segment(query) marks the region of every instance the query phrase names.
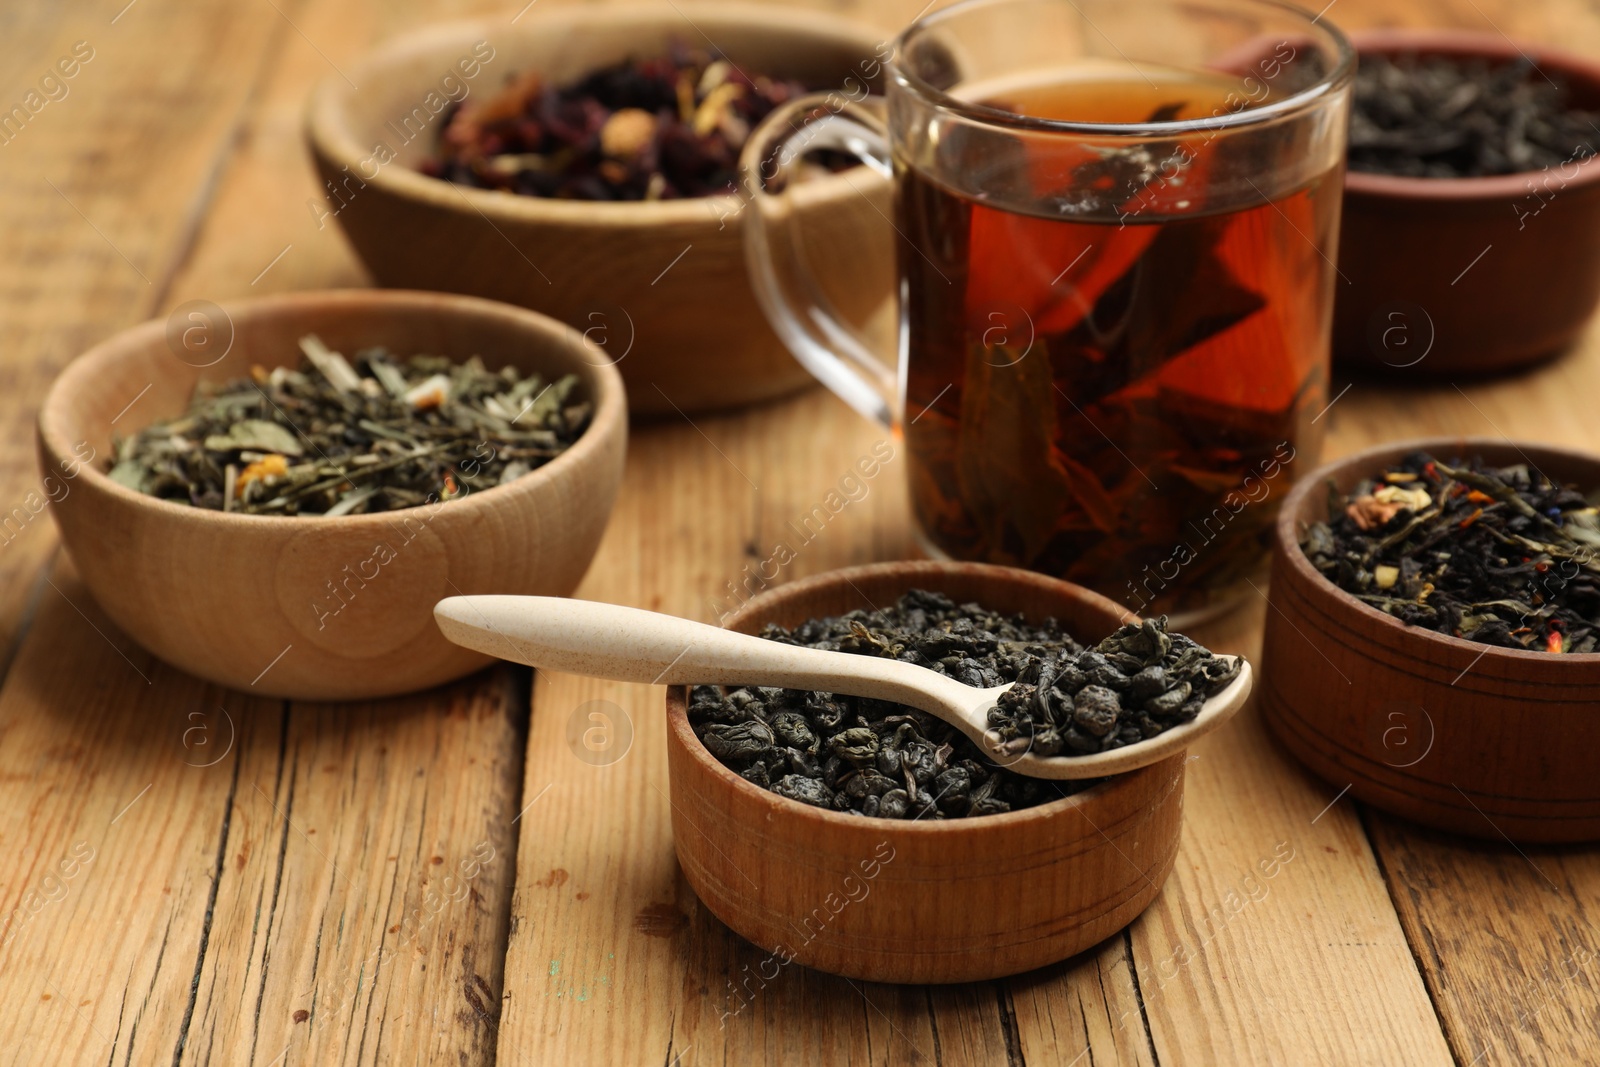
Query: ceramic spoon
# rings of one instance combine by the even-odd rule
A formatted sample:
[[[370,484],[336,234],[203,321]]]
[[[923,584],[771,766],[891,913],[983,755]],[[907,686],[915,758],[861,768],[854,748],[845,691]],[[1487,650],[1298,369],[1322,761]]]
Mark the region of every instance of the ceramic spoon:
[[[997,762],[1020,774],[1053,779],[1091,778],[1120,773],[1161,761],[1227,721],[1243,705],[1251,687],[1251,667],[1244,661],[1232,683],[1205,702],[1196,718],[1150,739],[1110,751],[1083,756],[1043,756],[1005,753],[987,727],[989,711],[1010,685],[987,689],[968,686],[928,669],[901,661],[788,645],[646,610],[574,599],[497,595],[449,597],[436,604],[434,615],[441,630],[451,642],[497,657],[545,669],[627,682],[676,685],[764,686],[821,691],[886,700],[918,708],[957,727]]]

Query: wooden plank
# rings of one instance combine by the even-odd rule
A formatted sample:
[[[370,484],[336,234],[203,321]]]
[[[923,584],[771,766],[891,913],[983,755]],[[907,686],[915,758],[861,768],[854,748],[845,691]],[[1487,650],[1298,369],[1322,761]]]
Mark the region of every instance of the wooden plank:
[[[1416,950],[1459,1064],[1575,1064],[1592,1060],[1600,1014],[1600,857],[1595,851],[1468,841],[1422,828],[1370,811],[1366,822],[1407,934]]]
[[[1252,703],[1225,732],[1209,736],[1192,749],[1186,789],[1186,825],[1175,870],[1158,901],[1130,928],[1142,1000],[1160,1062],[1238,1063],[1242,1062],[1450,1064],[1448,1048],[1358,819],[1349,801],[1337,802],[1337,791],[1301,772],[1269,739]],[[1197,638],[1220,650],[1255,656],[1264,605],[1259,600],[1226,620],[1196,630]]]
[[[301,289],[363,286],[369,284],[357,258],[333,218],[319,219],[311,204],[321,203],[323,192],[304,144],[302,130],[306,101],[319,81],[349,67],[373,43],[435,17],[436,4],[318,3],[288,9],[280,22],[293,25],[249,111],[242,118],[236,151],[218,179],[215,198],[197,234],[194,249],[174,280],[164,310],[189,300],[225,301]]]
[[[681,883],[669,850],[659,691],[544,674],[536,687],[525,795],[550,790],[526,819],[507,982],[506,1046],[568,1056],[586,1047],[624,1062],[694,1048],[687,1061],[755,1058],[776,1047],[803,1047],[877,1061],[938,1051],[944,1062],[984,1062],[1006,1054],[1012,1026],[1019,1057],[1083,1052],[1151,1062],[1139,994],[1163,1055],[1201,1048],[1219,1063],[1261,1057],[1402,1055],[1416,1062],[1445,1062],[1445,1044],[1359,826],[1347,809],[1313,820],[1330,797],[1271,748],[1253,716],[1219,743],[1199,750],[1189,793],[1189,823],[1174,880],[1131,934],[1140,990],[1134,990],[1123,946],[1115,942],[1046,981],[1031,975],[1012,984],[1010,1009],[990,986],[947,992],[929,1020],[922,1006],[811,973],[763,983],[750,1001],[729,992],[765,958],[708,919]],[[754,413],[638,433],[623,499],[583,594],[707,618],[718,610],[695,599],[708,587],[727,589],[703,561],[720,557],[733,580],[772,551],[767,542],[832,486],[828,470],[845,470],[875,439],[872,429],[816,393]],[[903,555],[899,474],[891,463],[861,502],[800,551],[782,580],[883,554]],[[568,731],[573,716],[590,701],[610,701],[606,712],[632,722],[633,744],[621,762],[598,769],[573,758]],[[1262,860],[1279,873],[1245,920],[1214,929],[1210,911],[1247,887]],[[804,429],[821,445],[802,468],[770,444]],[[1259,611],[1218,630],[1218,645],[1237,648],[1259,624]],[[704,514],[746,515],[761,509],[748,534],[699,520]],[[663,535],[696,566],[669,571],[656,558]],[[1309,1018],[1280,1010],[1287,1003],[1339,1004],[1343,1011]],[[1385,1020],[1374,1042],[1345,1023],[1347,1016]],[[694,468],[696,449],[715,458],[692,489],[681,472]],[[625,999],[629,1026],[604,1023]],[[1192,959],[1184,968],[1161,967],[1183,947]],[[1278,843],[1288,840],[1294,859],[1273,863]],[[1292,961],[1321,953],[1326,966],[1303,968]],[[863,538],[858,524],[870,516],[875,535]],[[873,1037],[874,1018],[889,1040]]]
[[[166,814],[187,812],[188,837],[175,843],[150,830],[131,851],[153,879],[200,886],[166,910],[144,893],[126,894],[120,909],[86,907],[64,943],[90,961],[104,942],[116,945],[115,968],[52,976],[35,965],[2,968],[27,989],[48,977],[88,1001],[68,1017],[65,999],[25,1013],[15,1034],[0,1035],[0,1048],[40,1048],[47,1040],[72,1059],[49,1028],[71,1023],[109,1035],[122,1056],[134,1030],[169,1059],[181,1048],[189,1060],[271,1059],[295,1042],[311,1051],[311,1062],[373,1062],[464,1055],[471,1061],[492,1059],[510,863],[526,691],[502,675],[379,710],[301,708],[291,727],[276,704],[250,715],[234,708],[240,740],[205,795],[167,803],[173,784],[158,781],[150,791]],[[274,237],[259,210],[283,170],[304,169],[305,196],[286,204],[297,223],[315,186],[298,150],[298,115],[304,92],[323,71],[286,61],[273,78],[265,125],[253,119],[245,142],[263,154],[238,160],[192,263],[172,282],[173,300],[245,292],[270,255],[251,263],[240,250]],[[295,282],[320,285],[339,271],[356,281],[349,255],[330,229]],[[3,886],[7,903],[30,888],[59,842],[32,827],[5,840],[26,840],[43,858]],[[300,12],[290,7],[287,17],[267,11],[251,48],[236,40],[229,47],[263,60]],[[198,703],[186,690],[199,684],[164,671],[153,699],[183,708]],[[90,1013],[98,1003],[121,1008],[117,995],[148,1000],[109,1022]],[[362,872],[358,881],[319,882],[322,853],[341,869]],[[51,662],[70,678],[92,677],[69,663]],[[233,793],[241,766],[252,780],[244,795]],[[126,700],[120,710],[132,719],[144,709]],[[45,631],[34,639],[48,649],[58,642]],[[296,1022],[295,1011],[317,1011],[320,1018]],[[182,133],[197,142],[206,130],[189,128]],[[225,852],[227,870],[218,878],[214,867]],[[211,908],[220,921],[208,943]],[[136,825],[137,808],[120,825]],[[321,892],[296,893],[309,882]],[[85,244],[69,229],[68,244]]]
[[[25,860],[7,866],[0,902],[57,895],[0,947],[0,984],[9,992],[39,974],[95,996],[8,997],[20,1009],[0,1022],[0,1061],[104,1059],[97,1026],[120,1058],[166,1058],[175,1047],[212,892],[217,897],[185,1054],[191,1059],[285,1056],[350,1061],[432,1056],[449,1048],[488,1058],[493,1008],[473,977],[499,992],[476,950],[501,938],[492,900],[445,911],[423,932],[429,969],[379,970],[379,985],[336,1009],[324,997],[387,940],[385,921],[433,884],[432,859],[531,803],[517,867],[504,1037],[507,1054],[731,1062],[788,1055],[878,1063],[1112,1060],[1197,1062],[1279,1057],[1439,1059],[1442,1050],[1361,831],[1343,803],[1317,814],[1334,792],[1282,768],[1252,720],[1198,751],[1190,783],[1190,823],[1175,879],[1135,930],[1088,956],[1005,983],[941,990],[861,986],[796,969],[729,1020],[726,983],[764,958],[705,914],[677,875],[669,844],[657,690],[542,678],[521,800],[511,758],[449,783],[447,768],[519,748],[504,677],[451,690],[459,718],[435,724],[427,712],[318,712],[240,705],[238,748],[213,768],[181,767],[197,755],[182,744],[189,713],[229,699],[154,666],[154,696],[112,682],[122,661],[48,585],[28,581],[51,548],[37,524],[0,557],[0,642],[12,632],[29,595],[45,594],[36,630],[0,700],[0,848]],[[198,23],[220,59],[173,54],[171,44],[116,53],[117,92],[88,93],[91,63],[60,110],[96,100],[81,123],[39,123],[0,154],[0,173],[24,252],[0,267],[12,308],[0,339],[34,358],[0,362],[7,393],[36,399],[52,368],[97,336],[146,312],[143,281],[59,199],[53,208],[26,183],[58,163],[84,188],[146,189],[90,215],[137,265],[178,263],[193,205],[164,191],[195,189],[243,96],[206,89],[292,31],[263,7],[251,40],[202,13]],[[716,594],[764,560],[779,529],[815,502],[873,433],[823,396],[744,415],[641,432],[624,500],[585,594],[713,619]],[[1562,892],[1508,870],[1521,860],[1376,824],[1372,836],[1394,886],[1444,886],[1399,904],[1418,955],[1463,1063],[1495,1041],[1481,1063],[1556,1054],[1576,1040],[1594,994],[1588,970],[1535,991],[1509,984],[1579,960],[1594,875],[1583,856],[1534,857]],[[342,241],[301,218],[298,101],[323,62],[298,31],[342,57],[421,14],[285,6],[296,25],[194,252],[163,303],[359,279]],[[1393,394],[1363,381],[1330,412],[1332,454],[1404,432],[1499,430],[1595,447],[1594,432],[1566,397],[1593,394],[1597,368],[1586,356],[1514,382]],[[908,553],[901,487],[892,472],[778,578]],[[567,721],[590,700],[611,700],[636,726],[631,753],[609,767],[580,762],[568,744]],[[1599,44],[1593,19],[1565,1],[1538,9],[1478,0],[1508,30]],[[0,454],[0,488],[19,501],[33,484],[27,401],[0,413],[11,447]],[[153,714],[171,717],[177,758],[118,821],[109,795],[137,794]],[[191,123],[171,110],[130,125],[125,88],[189,84]],[[82,35],[75,25],[27,21],[0,49],[28,61]],[[1283,839],[1296,853],[1235,917],[1212,918]],[[1308,1017],[1334,1004],[1356,1020],[1376,1002],[1391,1039]],[[195,16],[143,0],[117,26],[148,10],[163,34]],[[1561,919],[1552,927],[1501,914],[1509,897]],[[1468,24],[1478,14],[1453,1],[1429,7]],[[212,885],[226,812],[227,872]],[[395,854],[388,887],[367,866]],[[1390,13],[1365,0],[1342,0],[1343,11]],[[403,786],[420,765],[426,805]],[[1496,964],[1506,942],[1522,946],[1513,968]],[[40,263],[70,266],[43,286]],[[110,834],[102,850],[88,837],[101,823]],[[163,817],[133,822],[156,799]],[[1141,994],[1156,1038],[1144,1034]],[[253,899],[271,912],[258,928]]]
[[[198,992],[185,1061],[275,1063],[491,1062],[499,1013],[501,948],[506,938],[526,692],[523,671],[504,667],[445,688],[378,704],[295,704],[284,719],[252,725],[243,735],[210,943],[197,973]]]
[[[817,1018],[830,1018],[843,1010],[844,1026],[825,1027],[837,1042],[862,1007],[833,980],[807,973],[808,989],[834,987],[834,995],[804,1000],[804,1025],[787,977],[764,987],[747,1016],[743,1011],[715,1030],[709,1025],[727,1011],[726,984],[763,958],[740,946],[699,950],[686,964],[626,927],[630,909],[637,923],[648,908],[667,900],[683,914],[698,910],[677,881],[664,840],[654,844],[648,874],[636,853],[642,802],[666,837],[664,789],[659,768],[642,768],[650,778],[648,790],[634,789],[625,818],[606,807],[628,792],[625,779],[585,788],[584,776],[595,774],[558,750],[566,741],[564,719],[585,700],[611,699],[624,708],[635,723],[660,714],[656,692],[548,676],[538,687],[526,793],[553,781],[549,804],[527,831],[521,887],[534,877],[550,881],[552,869],[583,871],[584,891],[596,896],[595,882],[620,896],[620,909],[597,918],[576,908],[571,916],[558,900],[528,942],[514,937],[508,967],[514,1007],[508,1009],[506,1041],[521,1033],[546,1053],[573,1052],[564,1034],[596,1034],[579,1022],[589,984],[559,985],[533,1005],[534,1023],[517,1002],[521,981],[535,980],[546,963],[570,974],[570,954],[603,944],[618,973],[649,972],[629,998],[633,1021],[659,995],[655,983],[683,968],[688,974],[672,1003],[652,1005],[644,1014],[661,1028],[652,1035],[632,1026],[607,1053],[627,1059],[691,1046],[713,1058],[761,1053],[775,1031],[796,1026],[800,1043]],[[1258,806],[1262,795],[1306,809],[1305,848],[1321,844],[1320,834],[1342,843],[1341,852],[1366,849],[1348,812],[1330,819],[1321,830],[1308,824],[1327,800],[1269,748],[1255,725],[1253,746],[1238,758],[1265,770],[1238,770],[1220,760],[1216,772],[1196,771],[1182,869],[1149,916],[1137,926],[1134,941],[1147,994],[1157,978],[1155,963],[1176,951],[1178,938],[1205,939],[1209,950],[1192,964],[1195,983],[1214,986],[1252,960],[1263,943],[1296,945],[1306,926],[1303,909],[1321,912],[1312,934],[1336,940],[1352,927],[1363,931],[1363,940],[1377,943],[1349,955],[1332,974],[1304,974],[1285,962],[1271,978],[1222,1003],[1194,1003],[1161,985],[1165,1041],[1190,1028],[1197,1013],[1220,1061],[1266,1048],[1291,1056],[1307,1049],[1368,1052],[1337,1019],[1302,1041],[1307,1021],[1295,1017],[1259,1045],[1244,1035],[1260,1028],[1268,996],[1343,1003],[1351,1013],[1392,1018],[1402,1035],[1421,1034],[1397,1046],[1422,1062],[1442,1056],[1445,1048],[1399,928],[1367,854],[1363,866],[1327,860],[1301,864],[1319,869],[1293,892],[1276,890],[1283,907],[1258,920],[1258,937],[1229,946],[1213,945],[1195,912],[1178,903],[1192,893],[1209,908],[1227,887],[1216,888],[1231,876],[1250,873],[1258,851],[1269,861],[1273,856],[1272,817],[1241,833],[1233,808]],[[642,572],[660,574],[655,587],[626,588],[617,574],[647,550],[649,530],[671,530],[698,547],[717,534],[690,524],[705,510],[739,513],[726,499],[755,497],[744,476],[761,487],[762,519],[775,529],[783,516],[805,511],[805,494],[773,487],[805,479],[780,465],[748,460],[740,418],[700,421],[710,443],[676,430],[668,441],[640,437],[629,476],[640,485],[660,485],[653,504],[627,505],[644,491],[627,491],[586,593],[601,598],[626,599],[706,617],[704,607],[694,604],[695,580],[673,579],[643,563]],[[1020,981],[1014,1012],[1021,1050],[1063,1052],[1065,1007],[1075,1000],[1093,1007],[1093,1021],[1080,1022],[1071,1056],[1094,1044],[1132,1059],[1151,1059],[1132,983],[1106,981],[1118,965],[1112,959],[1080,963],[1053,982]],[[763,410],[764,422],[779,439],[790,421],[819,430],[813,439],[870,441],[871,430],[828,408],[829,398],[814,396]],[[1006,1034],[994,995],[985,1011],[982,993],[964,992],[968,1019],[978,1018],[982,1039],[939,1044],[949,1062],[981,1062],[998,1049],[1004,1055]],[[670,472],[684,467],[687,447],[715,447],[728,458],[685,504]],[[854,547],[833,548],[832,531],[799,554],[796,574],[858,560],[863,540],[851,536]],[[891,1002],[889,1034],[914,1050],[925,1033],[924,1055],[932,1051],[932,1032],[896,999]],[[658,760],[659,737],[637,730],[628,761]],[[1237,844],[1227,851],[1193,845],[1231,827]],[[714,922],[685,922],[699,938],[728,937]],[[882,492],[886,530],[893,522],[889,498],[899,487],[888,481],[871,489]],[[893,1050],[862,1035],[855,1054],[878,1056]],[[764,557],[765,541],[758,537],[743,547],[745,559]],[[739,538],[724,536],[722,552],[738,566]],[[620,946],[644,956],[623,967]],[[825,479],[812,478],[811,496],[821,495]],[[850,462],[841,455],[827,457],[843,470]],[[816,458],[814,470],[829,470],[826,458]],[[1209,802],[1193,799],[1207,790],[1218,799]],[[939,1035],[964,1032],[941,1023]],[[769,511],[773,498],[790,500]],[[682,582],[676,593],[667,582]]]
[[[0,880],[0,986],[8,1006],[0,1015],[0,1061],[37,1063],[46,1048],[54,1062],[171,1061],[184,1029],[199,947],[205,935],[230,797],[234,791],[242,728],[275,717],[275,706],[205,685],[160,664],[119,633],[99,612],[68,567],[59,567],[0,698],[0,853],[8,857]]]
[[[6,946],[0,949],[0,987],[10,1008],[0,1020],[0,1047],[7,1062],[171,1060],[186,1020],[198,946],[202,941],[236,748],[211,766],[201,766],[223,744],[227,714],[243,716],[248,707],[155,663],[102,618],[67,566],[48,579],[43,568],[56,543],[45,501],[72,488],[56,471],[43,481],[32,460],[33,412],[55,370],[101,336],[151,313],[186,247],[236,119],[276,41],[272,13],[224,3],[152,4],[136,15],[39,7],[13,13],[2,43],[8,108],[66,55],[80,60],[64,97],[45,105],[0,150],[1,219],[8,242],[0,273],[8,311],[0,327],[0,385],[8,400],[0,414],[0,501],[8,519],[0,561],[0,664],[8,664],[36,597],[40,614],[1,695],[0,841],[10,857],[0,887]]]
[[[1131,935],[1124,930],[1081,958],[1011,979],[1008,984],[1014,1005],[1019,1048],[1023,1062],[1035,1064],[1115,1063],[1153,1067],[1157,1062],[1144,1017],[1131,956]]]
[[[1513,849],[1440,835],[1369,810],[1367,822],[1373,850],[1457,1061],[1464,1064],[1581,1062],[1594,1041],[1596,980],[1588,961],[1595,950],[1592,921],[1600,880],[1593,850],[1526,850],[1537,871]],[[1565,397],[1594,396],[1600,389],[1600,337],[1592,327],[1575,351],[1551,365],[1508,381],[1449,385],[1397,394],[1353,391],[1334,413],[1330,452],[1341,455],[1396,433],[1486,435],[1552,442],[1592,450],[1600,446],[1593,422]]]
[[[492,1061],[506,930],[526,697],[522,671],[504,667],[448,688],[377,706],[299,706],[289,715],[279,702],[247,698],[197,682],[151,659],[105,621],[69,572],[59,575],[0,701],[0,793],[30,795],[0,802],[0,849],[17,858],[0,881],[0,979],[14,1008],[0,1017],[0,1053],[52,1048],[61,1062],[105,1061],[269,1062],[294,1047],[314,1063],[463,1058],[462,1063]]]
[[[63,363],[117,329],[153,314],[206,202],[211,174],[228,148],[235,121],[281,33],[281,20],[269,7],[210,1],[184,4],[147,0],[110,23],[117,11],[84,10],[34,4],[9,14],[0,44],[4,110],[38,92],[38,84],[63,58],[76,67],[60,100],[43,102],[19,132],[0,135],[0,230],[6,234],[6,255],[0,258],[0,289],[8,311],[0,321],[0,396],[0,538],[0,668],[9,663],[29,605],[40,595],[39,574],[55,543],[48,502],[72,488],[56,471],[44,482],[34,462],[34,414],[49,383]]]

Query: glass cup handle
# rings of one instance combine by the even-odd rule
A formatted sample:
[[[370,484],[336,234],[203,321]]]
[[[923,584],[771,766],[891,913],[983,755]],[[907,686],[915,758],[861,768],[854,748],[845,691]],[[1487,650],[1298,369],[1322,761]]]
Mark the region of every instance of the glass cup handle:
[[[820,287],[803,256],[803,239],[787,189],[804,153],[828,148],[852,155],[883,177],[893,179],[885,123],[872,110],[857,103],[840,103],[837,93],[820,93],[801,97],[777,109],[755,130],[740,155],[742,193],[748,206],[743,222],[744,245],[752,289],[773,329],[803,366],[859,413],[888,427],[894,424],[900,404],[897,372],[874,355],[872,346],[858,329],[840,316]],[[847,173],[837,178],[852,181]]]

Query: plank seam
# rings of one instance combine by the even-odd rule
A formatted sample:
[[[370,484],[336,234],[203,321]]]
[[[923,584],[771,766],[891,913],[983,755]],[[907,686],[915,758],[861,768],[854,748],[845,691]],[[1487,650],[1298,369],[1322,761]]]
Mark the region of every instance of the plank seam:
[[[1396,894],[1397,886],[1370,824],[1374,814],[1364,803],[1354,800],[1358,822],[1379,871],[1382,882],[1414,965],[1421,979],[1437,1024],[1457,1065],[1463,1063],[1464,1054],[1441,1009],[1442,990],[1438,988],[1434,975],[1425,962],[1420,947],[1414,940],[1405,918],[1405,913]],[[1419,917],[1418,925],[1420,937],[1421,926]]]
[[[231,818],[235,802],[242,761],[241,753],[235,745],[233,774],[225,804],[216,856],[215,869],[204,915],[195,965],[187,1002],[181,1022],[173,1057],[173,1067],[180,1067],[198,996],[198,990],[206,957],[220,883],[225,875],[227,849],[230,838]]]
[[[115,1032],[120,1035],[126,1008],[128,990],[132,982],[125,982],[123,986],[122,995],[119,1005],[119,1012]],[[106,1067],[113,1067],[117,1047],[114,1041],[106,1063]]]
[[[673,1051],[675,1036],[676,1010],[674,1009],[669,1018],[667,1048],[663,1067],[675,1067],[673,1059]],[[499,1039],[495,1043],[497,1048]]]
[[[1026,1060],[1022,1050],[1020,1031],[1016,1015],[1013,993],[1008,983],[997,983],[997,997],[1002,1031],[1008,1067],[1026,1067]]]
[[[510,811],[522,811],[522,800],[528,780],[528,745],[533,739],[533,667],[502,663],[500,669],[506,676],[506,699],[514,735],[514,768],[510,768]],[[510,955],[510,939],[517,916],[513,905],[517,896],[517,875],[522,835],[513,824],[506,840],[507,867],[510,871],[510,885],[499,913],[503,933],[499,946],[499,988],[498,1023],[494,1029],[494,1040],[489,1043],[484,1067],[495,1067],[499,1062],[499,1043],[506,1038],[506,998],[509,994],[510,974],[505,964]],[[667,1039],[667,1054],[672,1053],[672,1037]],[[509,1056],[509,1062],[521,1062],[514,1056]]]
[[[364,1057],[366,1040],[372,1026],[373,1010],[377,1003],[380,990],[380,975],[385,962],[381,952],[373,959],[373,974],[365,1005],[365,1013],[360,1023],[359,1039],[356,1050],[356,1062],[361,1063]],[[422,837],[422,830],[427,824],[430,794],[428,779],[424,776],[416,824],[417,829],[416,846],[411,866],[413,870],[425,870],[424,854],[426,843]],[[377,1062],[377,1046],[381,1041],[383,1026],[388,1014],[388,1002],[386,998],[378,1019],[378,1029],[375,1037],[374,1062]],[[402,898],[400,902],[400,922],[404,924],[406,900]],[[329,880],[329,899],[332,899],[334,872],[330,869]],[[387,935],[380,932],[380,951]],[[350,1026],[355,1027],[354,1011]],[[408,879],[407,892],[412,883]]]
[[[1160,1058],[1156,1040],[1149,1020],[1147,1007],[1141,985],[1135,956],[1130,925],[1122,930],[1127,956],[1131,983],[1139,1009],[1141,1020],[1144,1026],[1154,1067],[1160,1067]]]
[[[933,1045],[933,1057],[936,1067],[942,1067],[943,1061],[941,1044],[938,1026],[937,1013],[933,1002],[932,991],[929,987],[924,987],[925,1000],[929,1019],[930,1032]]]
[[[515,738],[513,757],[515,765],[510,776],[511,811],[520,812],[525,793],[535,685],[533,668],[504,664],[499,669],[506,674],[506,697]],[[507,966],[515,916],[514,905],[520,856],[520,832],[513,826],[509,829],[506,847],[511,883],[501,906],[498,927],[503,930],[502,942],[498,945],[499,993],[494,1040],[488,1043],[485,1067],[497,1067],[500,1042],[506,1033],[503,1025],[510,978]]]
[[[260,1033],[261,1010],[269,973],[272,930],[277,917],[277,907],[283,874],[286,865],[288,841],[294,795],[295,773],[291,770],[283,816],[284,822],[281,834],[272,894],[263,935],[260,979],[252,1022],[251,1047],[247,1062],[254,1063]],[[282,711],[278,764],[274,792],[280,792],[283,782],[284,769],[288,761],[288,737],[292,712],[290,702],[284,701]]]

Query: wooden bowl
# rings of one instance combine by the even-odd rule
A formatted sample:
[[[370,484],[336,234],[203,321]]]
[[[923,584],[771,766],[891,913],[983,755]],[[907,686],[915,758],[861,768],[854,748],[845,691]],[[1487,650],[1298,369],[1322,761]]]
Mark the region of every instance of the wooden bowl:
[[[940,984],[990,979],[1035,968],[1081,952],[1127,925],[1152,901],[1174,864],[1180,831],[1185,754],[1107,780],[1080,793],[1037,807],[997,815],[935,822],[877,819],[826,811],[784,798],[747,782],[708,754],[687,720],[684,687],[668,689],[668,753],[676,850],[685,877],[714,916],[781,962],[791,959],[816,969],[870,981]],[[1003,611],[1055,617],[1080,640],[1099,641],[1127,614],[1115,603],[1080,587],[1021,570],[979,564],[920,562],[879,564],[831,572],[762,593],[728,618],[725,626],[743,632],[891,603],[911,588],[925,588]]]
[[[1327,465],[1303,479],[1286,498],[1275,531],[1271,587],[1258,692],[1266,722],[1290,752],[1331,786],[1398,815],[1441,829],[1498,840],[1569,842],[1600,839],[1600,777],[1594,756],[1600,736],[1600,654],[1550,654],[1493,647],[1406,625],[1335,587],[1313,568],[1297,542],[1304,525],[1327,518],[1329,483],[1343,493],[1409,452],[1424,450],[1440,457],[1477,455],[1492,464],[1532,463],[1552,479],[1591,488],[1600,485],[1600,457],[1542,446],[1479,438],[1447,438],[1382,445]]]
[[[1345,281],[1337,285],[1333,349],[1338,358],[1400,379],[1429,380],[1450,375],[1499,372],[1535,363],[1557,354],[1583,330],[1600,299],[1600,156],[1548,170],[1484,178],[1432,179],[1347,172],[1338,260]],[[1492,63],[1511,62],[1526,53],[1550,76],[1567,83],[1576,106],[1600,110],[1600,64],[1571,54],[1490,34],[1450,30],[1384,29],[1351,34],[1359,54],[1480,57]],[[1600,139],[1588,146],[1600,152]]]
[[[626,440],[626,405],[621,380],[605,358],[571,329],[527,310],[472,298],[430,293],[353,291],[297,294],[231,303],[212,340],[226,355],[202,369],[169,349],[170,322],[149,321],[106,340],[70,364],[52,386],[39,416],[38,451],[45,482],[67,488],[51,509],[83,582],[116,625],[155,655],[193,674],[229,687],[289,698],[357,699],[410,691],[453,679],[480,667],[487,659],[445,641],[432,620],[432,607],[443,595],[475,591],[567,595],[578,585],[597,547],[620,483]],[[236,379],[256,364],[267,368],[300,362],[297,339],[310,331],[346,354],[371,345],[464,358],[478,353],[491,368],[511,364],[548,377],[577,373],[595,409],[591,425],[571,448],[548,464],[506,485],[429,506],[369,515],[284,517],[220,513],[159,499],[122,487],[103,473],[113,439],[185,410],[197,381]]]
[[[338,221],[378,284],[483,295],[543,311],[584,331],[612,356],[628,385],[635,414],[720,408],[780,396],[813,381],[771,330],[750,289],[744,259],[740,197],[735,195],[643,203],[556,200],[468,188],[424,176],[414,168],[431,154],[442,116],[430,113],[426,100],[443,109],[442,79],[454,93],[492,94],[513,74],[534,69],[556,85],[627,57],[661,54],[675,41],[701,48],[708,37],[744,70],[790,77],[855,95],[879,81],[881,35],[831,15],[772,6],[683,3],[657,6],[599,6],[547,11],[537,7],[513,25],[504,19],[436,25],[384,45],[346,72],[326,78],[310,101],[305,133],[321,177],[332,185],[317,214]],[[890,209],[890,183],[863,168],[796,187],[796,214],[819,277],[844,316],[862,322],[890,295],[893,250],[883,221]]]

